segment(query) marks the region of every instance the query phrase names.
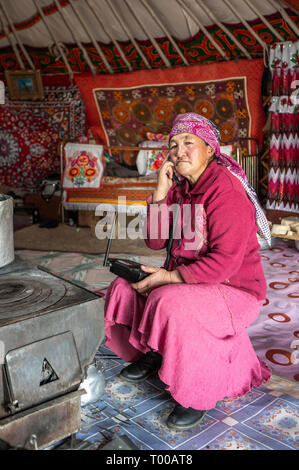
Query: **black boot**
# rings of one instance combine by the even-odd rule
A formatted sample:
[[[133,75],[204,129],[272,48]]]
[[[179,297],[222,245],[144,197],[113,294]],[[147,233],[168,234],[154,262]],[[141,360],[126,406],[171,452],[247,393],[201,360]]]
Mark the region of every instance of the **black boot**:
[[[201,422],[207,411],[192,409],[194,408],[186,408],[179,404],[178,403],[169,416],[166,423],[169,428],[181,430],[185,430],[193,427]]]
[[[146,379],[154,373],[160,369],[162,361],[162,357],[158,352],[150,351],[143,356],[135,362],[127,366],[120,372],[120,376],[126,380],[130,382],[140,382]]]

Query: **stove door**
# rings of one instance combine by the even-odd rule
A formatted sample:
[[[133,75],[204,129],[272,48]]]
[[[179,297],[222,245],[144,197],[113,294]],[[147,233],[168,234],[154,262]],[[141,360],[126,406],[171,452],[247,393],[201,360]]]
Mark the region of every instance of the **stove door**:
[[[82,371],[73,334],[69,331],[24,346],[10,351],[6,354],[5,361],[5,369],[11,403],[8,404],[12,412],[16,412],[30,407],[55,397],[77,389],[83,377]]]

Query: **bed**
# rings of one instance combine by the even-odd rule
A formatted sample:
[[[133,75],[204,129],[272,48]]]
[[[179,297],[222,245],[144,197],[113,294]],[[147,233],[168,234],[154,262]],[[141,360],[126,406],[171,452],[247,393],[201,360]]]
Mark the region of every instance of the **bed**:
[[[72,144],[68,153],[68,144],[63,144],[60,151],[61,161],[62,186],[63,190],[62,199],[62,218],[64,222],[64,210],[95,211],[109,212],[124,212],[128,215],[140,214],[143,218],[146,214],[146,200],[152,193],[156,186],[158,168],[162,163],[167,154],[167,142],[146,141],[139,147],[107,147],[100,145]],[[137,152],[136,162],[139,173],[139,177],[123,177],[105,176],[105,163],[103,159],[104,150],[109,150],[111,154],[116,151],[126,153]],[[222,152],[234,156],[242,166],[255,190],[258,190],[258,144],[256,139],[249,139],[255,142],[255,152],[244,156],[240,153],[238,142],[233,145],[222,146]],[[68,173],[79,174],[78,168],[82,169],[82,165],[74,170],[75,164],[82,155],[86,158],[97,158],[98,172],[96,177],[85,184],[80,181],[78,185],[75,178],[70,178],[66,181]]]
[[[125,212],[129,215],[139,214],[146,216],[146,200],[152,193],[156,186],[158,168],[167,154],[165,149],[167,145],[154,142],[151,146],[139,147],[107,147],[99,145],[73,144],[61,144],[60,150],[62,183],[62,218],[64,222],[64,210],[93,211],[97,208],[109,212]],[[115,155],[115,151],[123,155],[137,154],[135,161],[138,165],[138,177],[122,177],[105,175],[104,149]],[[78,165],[78,158],[85,158],[94,163],[94,167],[97,172],[95,179],[84,182],[79,180],[80,174],[79,170],[82,166]],[[92,163],[87,163],[86,167],[90,168]]]

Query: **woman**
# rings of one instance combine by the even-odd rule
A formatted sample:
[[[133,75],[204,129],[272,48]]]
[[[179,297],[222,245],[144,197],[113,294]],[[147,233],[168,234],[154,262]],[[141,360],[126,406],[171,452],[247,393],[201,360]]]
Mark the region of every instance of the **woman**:
[[[257,228],[269,241],[269,229],[254,192],[240,166],[233,159],[220,154],[219,131],[212,122],[194,113],[178,115],[174,122],[169,141],[169,159],[164,162],[159,171],[156,190],[148,200],[147,235],[146,243],[150,248],[159,250],[167,246],[168,236],[164,232],[158,238],[151,236],[157,229],[150,215],[153,208],[161,208],[158,226],[163,222],[162,208],[177,203],[181,197],[180,211],[187,207],[191,208],[191,228],[198,231],[190,239],[190,230],[184,230],[187,220],[181,224],[180,238],[174,239],[168,270],[147,266],[142,269],[151,274],[138,283],[132,284],[119,278],[114,281],[107,292],[105,311],[106,344],[124,360],[132,363],[123,369],[119,375],[130,382],[141,382],[157,371],[177,405],[167,419],[167,426],[177,429],[187,429],[198,424],[208,410],[215,407],[217,401],[241,396],[270,378],[271,374],[265,363],[256,356],[245,328],[256,319],[266,294],[266,285],[259,254],[260,247],[256,237]],[[180,187],[172,182],[173,173],[180,177]]]

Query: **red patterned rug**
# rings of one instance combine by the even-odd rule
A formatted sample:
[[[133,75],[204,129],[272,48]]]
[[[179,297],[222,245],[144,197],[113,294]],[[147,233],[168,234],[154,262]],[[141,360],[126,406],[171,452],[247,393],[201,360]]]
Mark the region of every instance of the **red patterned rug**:
[[[0,184],[17,187],[36,188],[41,180],[52,173],[60,172],[60,163],[57,146],[60,141],[73,141],[78,137],[85,134],[85,112],[79,89],[75,86],[60,86],[58,87],[44,87],[45,99],[41,101],[9,101],[7,95],[5,105],[0,106]]]
[[[239,140],[243,154],[247,152],[247,144],[246,137],[257,137],[260,141],[264,119],[264,115],[261,103],[261,81],[264,65],[262,60],[243,60],[238,62],[232,61],[223,63],[158,70],[149,70],[120,74],[92,77],[84,74],[75,76],[75,81],[80,90],[86,105],[87,119],[98,141],[110,145],[119,145],[134,146],[146,139],[146,131],[168,134],[174,117],[179,113],[192,111],[201,114],[215,122],[220,130],[223,143],[233,143]]]

